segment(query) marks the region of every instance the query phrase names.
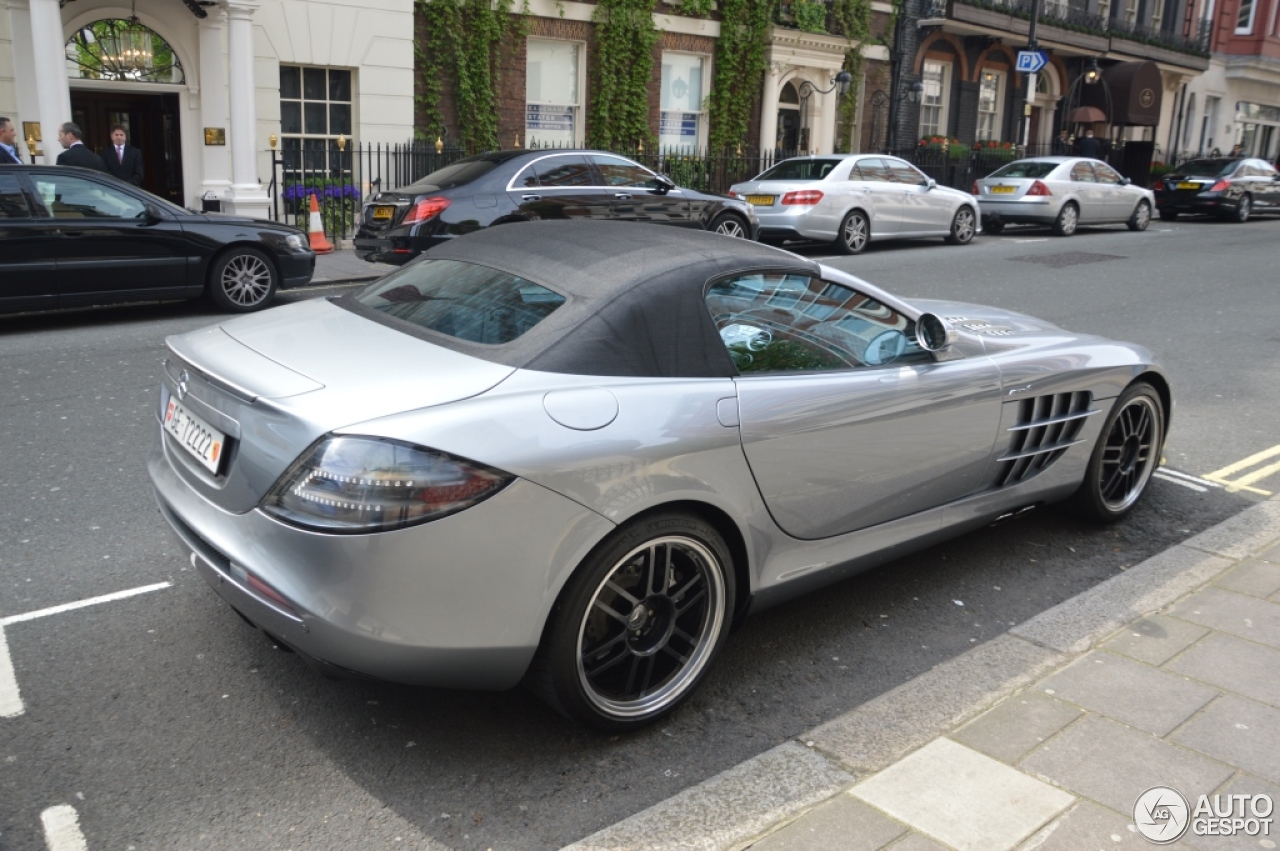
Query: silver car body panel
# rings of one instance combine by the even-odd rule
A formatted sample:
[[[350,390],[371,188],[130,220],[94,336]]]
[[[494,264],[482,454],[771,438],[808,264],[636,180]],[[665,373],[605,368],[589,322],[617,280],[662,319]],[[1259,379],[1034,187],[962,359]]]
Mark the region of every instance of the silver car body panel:
[[[1080,224],[1105,224],[1126,222],[1133,214],[1139,202],[1145,199],[1154,213],[1155,197],[1152,191],[1132,184],[1122,185],[1074,181],[1069,178],[1075,165],[1082,162],[1094,163],[1098,161],[1079,157],[1043,157],[1019,162],[1041,162],[1058,166],[1041,180],[1052,194],[1048,196],[1029,196],[1025,194],[1038,179],[1014,177],[989,177],[977,180],[982,216],[1012,223],[1052,224],[1068,201],[1077,204]],[[1012,192],[997,192],[997,187],[1012,188]]]
[[[730,190],[741,198],[754,195],[775,197],[772,205],[753,206],[765,236],[769,229],[794,231],[798,236],[819,241],[832,241],[837,237],[841,222],[850,211],[859,210],[869,216],[871,240],[948,236],[956,212],[963,206],[970,206],[978,213],[979,202],[968,193],[946,187],[924,183],[917,185],[858,179],[849,175],[855,163],[864,160],[899,160],[879,155],[844,155],[841,164],[820,180],[753,180],[733,185]],[[780,200],[790,191],[817,190],[824,194],[817,205],[783,205]],[[842,159],[838,156],[816,156],[820,160]]]
[[[238,438],[221,477],[210,476],[162,430],[147,463],[162,512],[217,592],[260,627],[294,648],[343,668],[402,682],[501,689],[517,682],[533,656],[558,595],[583,560],[620,525],[648,511],[672,507],[700,511],[740,544],[740,599],[761,608],[916,550],[1012,511],[1067,496],[1077,488],[1111,403],[1136,376],[1158,370],[1140,347],[1070,333],[1043,321],[993,308],[943,301],[907,303],[840,271],[822,266],[823,278],[855,287],[914,319],[926,310],[949,318],[959,338],[934,364],[781,377],[666,379],[564,375],[507,367],[451,352],[319,301],[287,306],[172,339],[161,397],[177,392],[176,367],[189,371],[184,404]],[[399,531],[354,535],[321,534],[281,523],[258,508],[265,493],[309,445],[329,432],[399,439],[478,461],[516,477],[503,491],[460,513]],[[1022,401],[1032,395],[1089,392],[1094,412],[1084,420],[1079,440],[1041,473],[1002,488],[993,485],[996,460],[1009,449]],[[236,578],[245,569],[294,603],[290,613]]]

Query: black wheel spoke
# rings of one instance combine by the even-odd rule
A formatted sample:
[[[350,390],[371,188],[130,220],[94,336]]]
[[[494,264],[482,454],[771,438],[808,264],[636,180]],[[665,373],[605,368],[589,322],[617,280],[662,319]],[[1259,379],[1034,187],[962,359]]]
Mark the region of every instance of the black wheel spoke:
[[[617,612],[597,598],[593,603],[593,607],[607,615],[625,626],[627,622],[627,616]]]
[[[634,606],[640,602],[638,598],[635,597],[611,580],[606,583],[606,587],[625,599]]]
[[[706,595],[706,589],[702,588],[696,594],[676,607],[676,616],[679,617],[689,610],[693,606],[700,602]]]
[[[689,657],[679,653],[669,644],[662,648],[661,652],[676,660],[679,664],[683,665],[689,661]]]

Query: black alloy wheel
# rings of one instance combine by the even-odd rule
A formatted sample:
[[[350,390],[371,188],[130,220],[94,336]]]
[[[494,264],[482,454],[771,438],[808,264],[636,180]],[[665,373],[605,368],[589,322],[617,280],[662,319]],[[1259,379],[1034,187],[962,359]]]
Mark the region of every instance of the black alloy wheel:
[[[1231,218],[1231,220],[1237,223],[1244,223],[1248,221],[1251,215],[1252,209],[1252,203],[1250,194],[1245,194],[1240,198],[1237,208]]]
[[[1147,229],[1151,220],[1151,210],[1150,206],[1146,200],[1142,200],[1138,204],[1130,218],[1126,223],[1129,230],[1141,232]]]
[[[547,634],[530,671],[529,684],[558,711],[572,719],[606,731],[625,731],[640,728],[670,713],[691,695],[725,640],[732,615],[735,589],[729,550],[713,527],[695,516],[667,513],[649,516],[628,527],[589,557],[566,587],[553,611]]]
[[[1159,464],[1164,441],[1166,419],[1163,401],[1154,386],[1140,380],[1129,386],[1115,402],[1091,457],[1084,482],[1068,502],[1068,508],[1084,518],[1100,522],[1114,522],[1130,513],[1144,493],[1152,475]]]
[[[967,206],[963,206],[955,214],[947,240],[950,244],[959,245],[966,245],[973,240],[976,230],[976,217],[972,209]]]
[[[1068,202],[1063,206],[1053,224],[1052,228],[1055,235],[1066,237],[1071,236],[1076,230],[1078,225],[1079,211],[1074,202]]]
[[[730,214],[721,214],[711,223],[710,230],[715,233],[737,238],[746,238],[748,234],[747,228],[743,224],[740,219]]]
[[[870,238],[870,224],[866,215],[860,211],[855,210],[848,213],[842,220],[834,246],[841,254],[854,255],[861,253],[866,247]]]
[[[216,258],[210,268],[206,292],[215,305],[222,310],[239,313],[250,312],[263,308],[270,302],[276,290],[278,276],[275,267],[266,254],[255,248],[241,246],[233,248]]]

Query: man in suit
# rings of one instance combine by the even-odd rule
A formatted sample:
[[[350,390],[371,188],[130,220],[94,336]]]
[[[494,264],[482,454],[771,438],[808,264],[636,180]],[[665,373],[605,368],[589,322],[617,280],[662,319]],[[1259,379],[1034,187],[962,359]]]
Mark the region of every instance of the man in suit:
[[[58,136],[59,142],[66,148],[56,159],[57,164],[83,167],[97,170],[105,173],[107,169],[101,158],[86,146],[82,142],[83,133],[78,125],[72,122],[67,122],[60,126]]]
[[[1093,130],[1090,128],[1085,130],[1084,136],[1077,141],[1078,155],[1084,157],[1095,159],[1100,159],[1103,152],[1102,141],[1095,137]]]
[[[9,118],[0,116],[0,164],[21,164],[21,159],[18,155],[15,144],[17,132],[13,123]]]
[[[141,151],[137,148],[127,144],[127,135],[124,127],[118,124],[113,126],[111,132],[112,146],[101,151],[100,155],[106,167],[107,172],[124,181],[140,187],[143,181],[144,169]]]

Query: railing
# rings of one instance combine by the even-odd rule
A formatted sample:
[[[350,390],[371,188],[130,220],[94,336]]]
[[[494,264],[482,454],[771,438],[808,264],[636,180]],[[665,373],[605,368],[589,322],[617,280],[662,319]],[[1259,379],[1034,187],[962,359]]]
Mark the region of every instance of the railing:
[[[1040,23],[1069,30],[1127,39],[1177,52],[1209,56],[1211,28],[1207,20],[1200,21],[1196,33],[1188,36],[1156,29],[1140,24],[1128,24],[1119,20],[1108,20],[1088,11],[1085,7],[1069,0],[1047,0],[1041,2],[1038,17]],[[963,5],[1000,12],[1024,19],[1030,19],[1034,0],[952,0]],[[931,18],[945,16],[947,3],[943,0],[930,0],[932,5],[928,13]]]

